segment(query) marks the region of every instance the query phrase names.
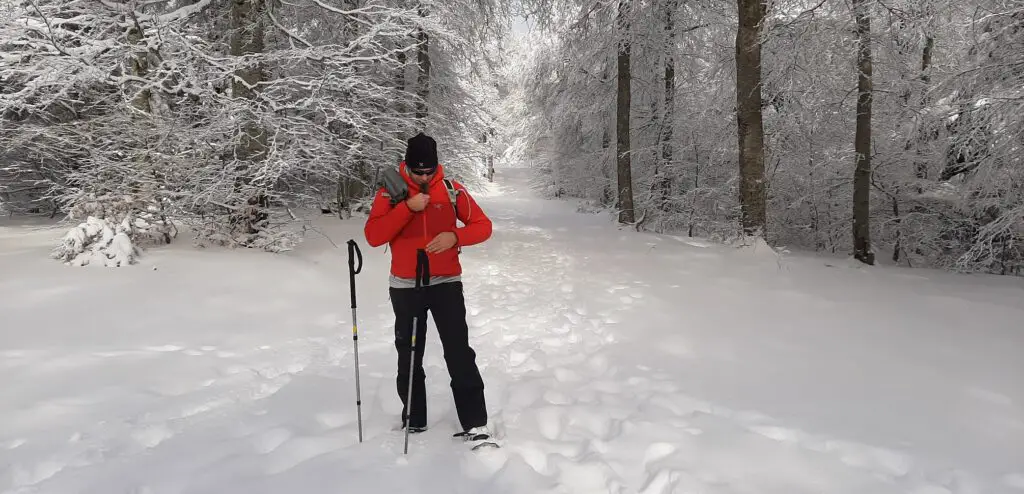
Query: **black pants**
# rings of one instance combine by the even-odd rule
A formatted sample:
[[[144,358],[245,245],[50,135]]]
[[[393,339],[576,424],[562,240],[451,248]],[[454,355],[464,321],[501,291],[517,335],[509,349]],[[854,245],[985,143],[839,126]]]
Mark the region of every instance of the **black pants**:
[[[422,365],[427,328],[426,311],[431,313],[438,331],[451,381],[451,386],[459,420],[464,430],[487,424],[487,418],[483,381],[475,361],[476,354],[469,344],[463,286],[462,282],[449,282],[426,286],[421,289],[422,299],[418,297],[415,289],[390,289],[392,304],[396,318],[395,329],[395,345],[398,355],[397,390],[403,404],[402,418],[404,423],[406,418],[412,323],[414,314],[417,318],[416,352],[412,394],[412,412],[409,422],[410,426],[425,427],[427,420],[427,408],[425,388],[425,375]]]

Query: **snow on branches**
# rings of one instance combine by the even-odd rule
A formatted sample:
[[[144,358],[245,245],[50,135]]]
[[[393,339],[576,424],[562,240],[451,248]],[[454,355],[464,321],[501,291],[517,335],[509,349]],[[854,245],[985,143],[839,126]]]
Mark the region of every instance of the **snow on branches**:
[[[1021,144],[1024,126],[1024,7],[1020,0],[895,0],[870,3],[873,74],[870,203],[870,237],[878,256],[894,263],[1004,274],[1024,274],[1024,155]],[[650,212],[644,228],[726,239],[736,230],[737,142],[724,136],[736,136],[735,57],[736,2],[657,0],[630,10],[632,43],[630,149],[635,210]],[[840,254],[851,249],[857,66],[855,18],[848,2],[772,2],[763,28],[762,83],[767,220],[766,238],[770,244]],[[615,68],[614,4],[587,0],[523,1],[537,10],[540,24],[551,28],[553,37],[534,36],[523,51],[533,51],[518,71],[525,109],[515,116],[526,123],[526,158],[537,166],[551,195],[575,197],[615,210],[614,142]]]
[[[135,230],[127,227],[151,204],[169,221],[191,227],[198,245],[218,244],[277,251],[289,249],[295,239],[287,231],[293,208],[336,208],[343,218],[372,193],[375,167],[398,163],[407,138],[424,126],[444,143],[446,164],[453,173],[478,163],[483,152],[477,142],[489,125],[477,88],[494,83],[477,77],[474,53],[498,25],[503,2],[492,0],[438,6],[436,12],[385,0],[316,0],[284,3],[259,0],[173,2],[163,1],[13,0],[0,15],[0,176],[17,178],[0,189],[6,208],[17,211],[61,208],[60,213],[91,208],[97,198],[127,196],[142,208],[82,216],[82,229],[60,247],[62,258],[81,253],[92,237],[111,239],[122,233],[134,241]],[[430,39],[432,91],[420,91],[427,82],[417,80],[418,49],[423,39]],[[460,29],[468,11],[475,26]],[[421,108],[429,108],[429,116],[418,119]]]
[[[95,265],[113,267],[119,267],[137,263],[139,252],[138,248],[134,246],[128,233],[131,227],[127,217],[122,223],[116,224],[109,220],[89,216],[86,221],[74,228],[65,235],[60,244],[52,253],[52,257],[68,264],[78,266]]]
[[[119,267],[135,264],[141,253],[139,245],[150,243],[167,243],[178,233],[173,224],[160,215],[160,208],[155,205],[148,205],[131,196],[108,195],[100,196],[90,194],[75,204],[71,213],[71,218],[84,218],[83,222],[71,229],[52,252],[50,256],[67,264],[76,266],[97,265],[111,267]]]

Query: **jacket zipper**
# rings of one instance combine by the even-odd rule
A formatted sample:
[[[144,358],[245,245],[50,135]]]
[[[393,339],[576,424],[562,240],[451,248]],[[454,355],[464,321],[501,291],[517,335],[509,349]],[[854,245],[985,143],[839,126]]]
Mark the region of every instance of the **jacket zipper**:
[[[429,237],[427,231],[427,219],[426,215],[427,211],[427,208],[424,208],[423,215],[423,237],[425,242],[423,247],[425,248],[427,243],[429,243]]]
[[[423,227],[424,249],[430,240],[428,235],[427,226],[427,214],[430,205],[428,201],[428,203],[421,212],[423,217],[422,221]],[[432,184],[428,185],[427,193],[430,194],[430,189]]]

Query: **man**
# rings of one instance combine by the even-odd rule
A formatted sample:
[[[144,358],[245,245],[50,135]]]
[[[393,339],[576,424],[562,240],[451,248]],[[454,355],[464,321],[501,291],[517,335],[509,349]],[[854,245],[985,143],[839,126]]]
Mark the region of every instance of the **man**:
[[[416,316],[417,332],[412,395],[412,409],[407,421],[410,433],[425,431],[427,424],[427,409],[424,372],[422,362],[427,327],[426,312],[431,312],[441,341],[457,412],[463,431],[455,435],[476,441],[489,438],[483,381],[475,361],[476,354],[469,344],[459,253],[461,247],[478,244],[488,239],[492,231],[492,223],[461,184],[451,180],[455,193],[454,205],[444,180],[444,169],[438,162],[435,139],[420,133],[408,140],[404,160],[399,165],[399,172],[409,187],[408,198],[393,205],[390,197],[382,188],[375,196],[364,231],[369,246],[389,244],[392,254],[390,284],[390,294],[395,317],[395,344],[398,354],[397,389],[403,404],[402,417],[404,424],[407,417],[412,321]],[[415,289],[417,254],[418,249],[425,249],[429,261],[430,281],[422,289],[422,300]],[[464,224],[461,228],[456,225],[456,218]]]

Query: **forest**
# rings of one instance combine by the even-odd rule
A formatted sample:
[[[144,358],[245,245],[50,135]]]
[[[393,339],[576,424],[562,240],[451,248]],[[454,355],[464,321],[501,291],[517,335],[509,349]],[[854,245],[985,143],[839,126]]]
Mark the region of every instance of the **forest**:
[[[70,229],[51,254],[60,261],[81,264],[95,258],[130,264],[143,247],[190,239],[198,245],[222,245],[279,251],[289,249],[305,235],[306,214],[332,214],[344,219],[365,213],[382,167],[397,165],[407,138],[422,130],[438,139],[444,167],[471,188],[491,181],[503,166],[526,166],[535,169],[535,185],[549,197],[579,200],[581,213],[606,213],[624,228],[732,242],[759,237],[775,248],[851,256],[861,262],[1009,275],[1024,273],[1024,0],[453,0],[444,2],[404,0],[1,0],[0,5],[0,214],[65,218]]]

